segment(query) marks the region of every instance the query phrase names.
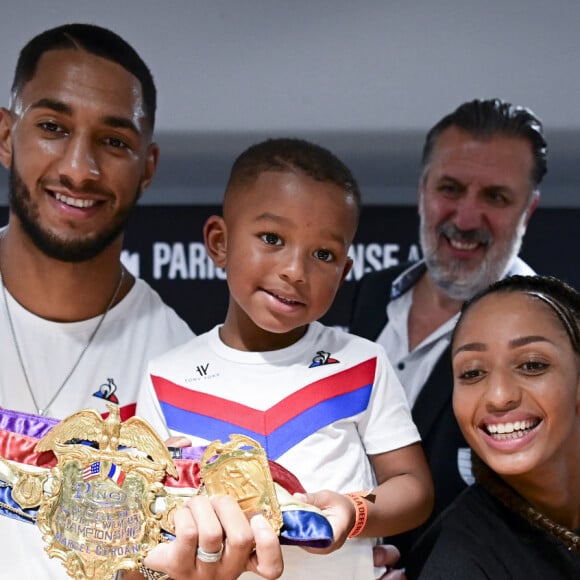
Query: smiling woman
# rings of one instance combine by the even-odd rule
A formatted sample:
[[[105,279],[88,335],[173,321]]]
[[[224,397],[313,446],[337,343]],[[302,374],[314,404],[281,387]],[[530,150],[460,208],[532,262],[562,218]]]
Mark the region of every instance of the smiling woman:
[[[580,293],[554,278],[513,276],[496,283],[465,304],[451,340],[454,378],[453,406],[459,425],[472,450],[473,467],[476,483],[462,494],[419,541],[409,558],[408,579],[468,578],[551,579],[580,577],[580,397]]]

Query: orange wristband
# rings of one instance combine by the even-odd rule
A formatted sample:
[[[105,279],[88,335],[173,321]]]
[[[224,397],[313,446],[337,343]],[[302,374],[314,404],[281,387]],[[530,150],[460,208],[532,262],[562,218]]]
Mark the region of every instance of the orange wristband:
[[[344,494],[344,495],[350,498],[355,507],[356,517],[355,523],[348,535],[348,538],[352,538],[361,534],[366,524],[368,516],[368,507],[366,502],[363,498],[367,496],[369,492],[352,492]]]

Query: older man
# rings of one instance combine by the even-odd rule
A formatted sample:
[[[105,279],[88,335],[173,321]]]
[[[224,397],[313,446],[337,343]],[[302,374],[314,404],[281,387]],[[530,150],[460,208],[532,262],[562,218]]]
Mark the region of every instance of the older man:
[[[463,302],[494,281],[511,274],[533,274],[532,269],[517,257],[527,225],[539,202],[541,181],[546,172],[546,146],[541,122],[529,109],[495,99],[467,101],[442,119],[428,132],[424,146],[418,192],[418,206],[420,218],[420,241],[424,257],[420,262],[368,274],[359,281],[349,330],[383,345],[406,391],[434,478],[436,501],[433,517],[449,504],[470,480],[470,465],[466,444],[456,422],[451,406],[452,382],[449,347],[451,333]],[[389,539],[401,549],[403,558],[421,529]]]

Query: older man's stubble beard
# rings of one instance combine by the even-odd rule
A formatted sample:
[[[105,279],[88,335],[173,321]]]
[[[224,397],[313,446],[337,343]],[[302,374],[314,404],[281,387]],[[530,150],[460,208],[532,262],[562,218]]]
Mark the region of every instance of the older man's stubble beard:
[[[486,249],[482,260],[477,264],[463,260],[452,258],[445,262],[437,255],[437,245],[444,229],[453,229],[457,234],[462,235],[451,223],[446,222],[437,227],[435,235],[429,235],[431,226],[425,223],[424,211],[420,211],[420,243],[431,280],[447,295],[454,300],[464,301],[469,299],[492,283],[504,277],[520,250],[525,232],[528,213],[526,209],[522,214],[511,237],[503,242],[497,242],[489,232],[477,230],[464,233],[472,238],[478,236],[486,241]]]

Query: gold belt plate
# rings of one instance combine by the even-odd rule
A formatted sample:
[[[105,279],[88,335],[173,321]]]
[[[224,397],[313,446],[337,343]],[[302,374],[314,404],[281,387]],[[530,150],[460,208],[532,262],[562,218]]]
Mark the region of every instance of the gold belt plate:
[[[206,449],[200,462],[201,488],[197,490],[170,491],[162,484],[167,474],[178,478],[177,469],[165,444],[147,422],[135,416],[122,423],[116,405],[108,405],[110,412],[105,420],[93,409],[79,411],[56,425],[36,445],[35,452],[54,451],[58,464],[50,470],[21,465],[0,458],[0,470],[12,484],[12,496],[22,508],[38,508],[37,521],[48,555],[61,560],[69,577],[77,579],[110,580],[118,570],[135,570],[152,547],[163,541],[168,541],[163,532],[173,533],[173,512],[190,495],[197,493],[233,495],[249,518],[258,513],[264,515],[278,534],[282,526],[282,517],[266,454],[260,444],[244,435],[232,435],[229,442],[213,441]]]

